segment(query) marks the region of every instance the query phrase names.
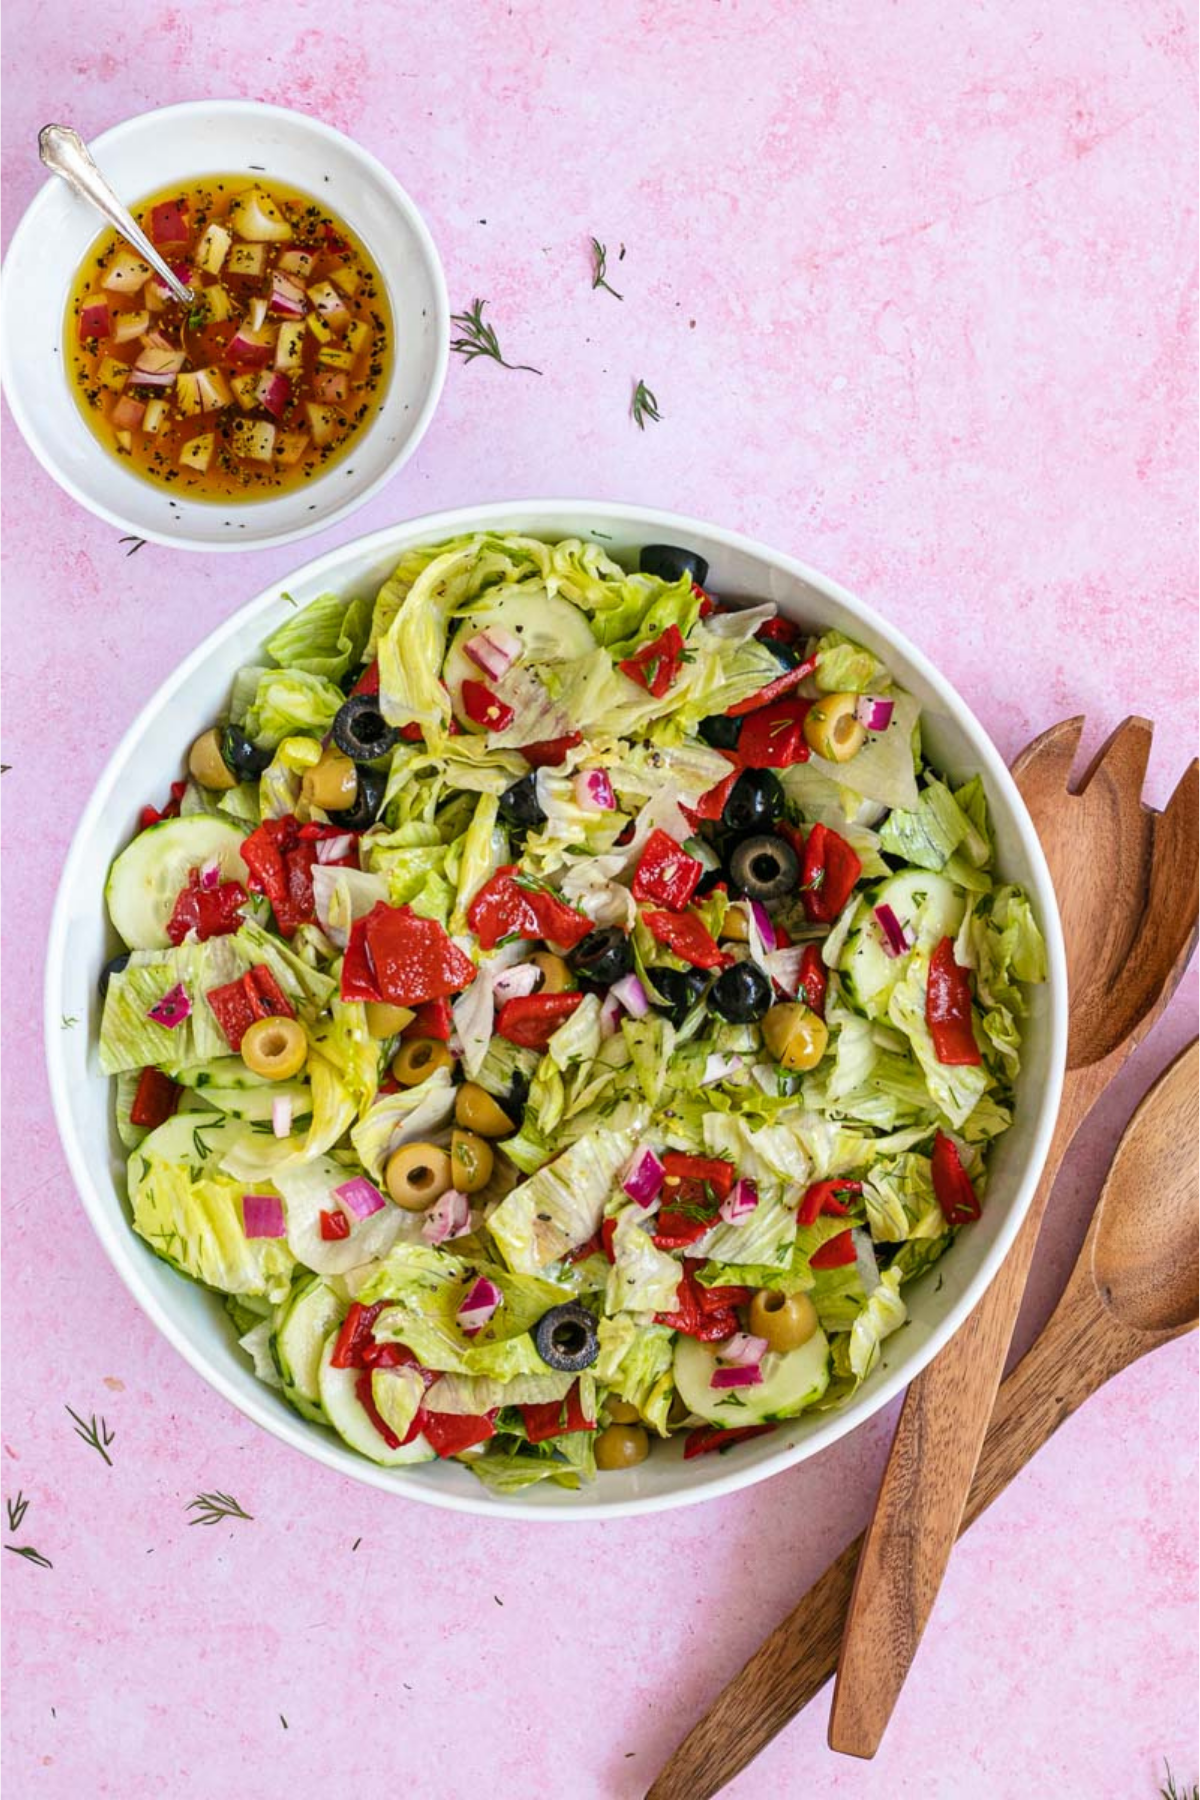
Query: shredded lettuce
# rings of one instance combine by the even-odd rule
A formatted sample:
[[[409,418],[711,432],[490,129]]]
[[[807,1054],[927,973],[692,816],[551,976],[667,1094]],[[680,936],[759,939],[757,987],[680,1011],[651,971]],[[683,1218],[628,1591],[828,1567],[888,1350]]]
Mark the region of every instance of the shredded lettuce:
[[[336,594],[321,595],[289,619],[268,639],[265,648],[277,664],[339,683],[347,673],[361,661],[370,625],[370,604],[360,599],[346,602]]]

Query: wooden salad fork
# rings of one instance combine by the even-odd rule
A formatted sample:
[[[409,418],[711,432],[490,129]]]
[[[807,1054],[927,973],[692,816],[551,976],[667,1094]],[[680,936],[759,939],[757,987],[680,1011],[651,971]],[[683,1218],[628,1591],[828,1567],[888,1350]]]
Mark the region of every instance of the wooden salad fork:
[[[1153,729],[1146,719],[1127,718],[1105,743],[1074,790],[1068,786],[1084,720],[1079,717],[1053,727],[1020,753],[1012,772],[1036,825],[1052,874],[1065,936],[1070,990],[1069,1044],[1061,1107],[1045,1168],[1021,1231],[995,1280],[967,1322],[907,1390],[875,1509],[857,1566],[832,1703],[829,1742],[834,1750],[866,1758],[875,1754],[919,1643],[961,1524],[1031,1265],[1040,1223],[1060,1164],[1081,1122],[1165,1006],[1195,945],[1197,925],[1197,764],[1192,762],[1160,815],[1140,800]]]
[[[965,1531],[1075,1410],[1114,1375],[1157,1347],[1197,1327],[1197,1203],[1200,1192],[1197,1135],[1198,1046],[1194,1040],[1152,1087],[1125,1128],[1063,1296],[1037,1339],[1000,1389],[962,1521]],[[822,1687],[834,1670],[862,1537],[850,1544],[751,1658],[675,1752],[648,1792],[647,1800],[708,1800],[738,1774]]]

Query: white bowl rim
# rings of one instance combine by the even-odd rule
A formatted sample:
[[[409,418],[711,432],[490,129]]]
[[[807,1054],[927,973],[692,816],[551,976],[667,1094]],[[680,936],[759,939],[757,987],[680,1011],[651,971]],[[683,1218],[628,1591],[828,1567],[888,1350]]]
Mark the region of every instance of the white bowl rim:
[[[440,255],[420,208],[389,169],[375,155],[346,134],[309,114],[263,102],[233,98],[181,102],[128,117],[89,140],[89,147],[102,167],[104,152],[149,123],[162,124],[215,113],[275,117],[336,143],[373,170],[406,216],[421,247],[436,295],[436,351],[433,378],[403,447],[376,478],[352,498],[295,527],[247,541],[232,538],[214,541],[156,529],[129,519],[87,493],[69,473],[60,467],[44,440],[37,419],[20,398],[20,386],[9,378],[15,348],[9,328],[0,329],[0,381],[9,409],[25,443],[51,479],[87,511],[118,528],[165,547],[207,554],[252,553],[272,549],[323,531],[357,511],[395,477],[421,444],[442,395],[449,364],[450,314],[449,295]],[[0,274],[1,284],[27,239],[37,230],[41,214],[61,182],[52,174],[33,197],[11,237]],[[379,417],[367,426],[368,436]]]
[[[277,605],[281,582],[273,582],[211,632],[147,702],[113,751],[74,832],[55,900],[46,953],[44,1036],[53,1109],[72,1176],[101,1244],[139,1306],[200,1376],[242,1412],[279,1439],[334,1470],[386,1491],[452,1511],[496,1519],[593,1521],[658,1512],[719,1498],[807,1460],[871,1418],[897,1397],[963,1325],[994,1278],[1024,1221],[1048,1152],[1058,1113],[1066,1058],[1068,1027],[1066,956],[1054,888],[1037,833],[1012,776],[987,733],[951,684],[905,636],[839,584],[807,564],[752,538],[687,516],[622,502],[558,499],[504,501],[451,509],[390,526],[328,551],[284,578],[283,585],[335,577],[341,559],[488,529],[531,515],[571,536],[586,530],[589,514],[662,533],[696,534],[761,560],[829,595],[895,646],[932,687],[946,697],[977,754],[990,791],[1003,791],[1033,871],[1048,961],[1048,1069],[1032,1144],[1008,1217],[972,1281],[914,1358],[878,1384],[865,1406],[854,1401],[831,1413],[799,1443],[676,1492],[607,1503],[593,1502],[573,1492],[553,1511],[512,1498],[444,1492],[420,1481],[420,1469],[380,1467],[337,1443],[296,1415],[295,1421],[233,1390],[220,1372],[206,1366],[142,1282],[132,1228],[100,1193],[72,1117],[61,1020],[67,1008],[59,983],[76,862],[117,778],[118,764],[149,721],[252,616]]]

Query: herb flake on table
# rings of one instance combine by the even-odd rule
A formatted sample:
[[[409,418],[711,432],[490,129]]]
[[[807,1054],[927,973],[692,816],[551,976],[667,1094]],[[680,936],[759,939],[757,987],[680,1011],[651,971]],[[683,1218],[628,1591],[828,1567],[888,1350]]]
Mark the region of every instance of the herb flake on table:
[[[451,341],[450,350],[460,355],[468,362],[482,356],[493,360],[503,367],[515,371],[523,370],[540,376],[541,371],[531,365],[509,363],[502,354],[495,328],[483,318],[483,310],[489,302],[476,298],[467,312],[452,315],[451,322],[462,334]]]
[[[624,296],[615,290],[606,278],[607,260],[607,247],[594,236],[590,239],[593,258],[592,290],[603,289],[621,302]]]
[[[107,1448],[114,1441],[115,1433],[102,1416],[97,1423],[97,1416],[93,1413],[88,1423],[68,1405],[65,1408],[75,1422],[75,1433],[86,1443],[100,1454],[109,1467],[113,1466],[112,1461],[107,1452]]]
[[[6,1500],[6,1507],[8,1522],[8,1529],[12,1534],[19,1530],[23,1519],[28,1509],[29,1501],[24,1497],[23,1492],[19,1490],[15,1499]]]
[[[17,1547],[10,1545],[3,1546],[7,1551],[20,1557],[32,1563],[36,1566],[48,1569],[54,1568],[52,1562],[32,1546]]]
[[[125,553],[127,557],[134,555],[145,545],[146,540],[140,537],[127,535],[118,539],[119,544],[127,544],[131,546]]]
[[[656,396],[640,378],[635,385],[631,407],[632,416],[639,429],[644,430],[646,418],[656,422],[662,418]]]
[[[218,1492],[200,1494],[190,1502],[185,1510],[197,1510],[197,1516],[187,1521],[189,1525],[213,1525],[226,1518],[237,1518],[250,1522],[254,1519],[230,1494]]]

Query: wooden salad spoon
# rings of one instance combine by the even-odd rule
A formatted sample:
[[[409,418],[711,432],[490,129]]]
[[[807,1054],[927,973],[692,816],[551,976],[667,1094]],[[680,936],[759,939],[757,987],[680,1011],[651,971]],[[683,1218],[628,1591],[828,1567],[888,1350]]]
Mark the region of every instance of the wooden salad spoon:
[[[1197,1136],[1199,1048],[1195,1040],[1156,1081],[1125,1128],[1062,1299],[1033,1345],[1000,1388],[961,1525],[966,1530],[1069,1416],[1107,1381],[1156,1347],[1196,1328],[1198,1311],[1197,1212],[1200,1183]],[[647,1800],[710,1800],[813,1698],[834,1671],[862,1537],[847,1547],[744,1667],[672,1756],[648,1792]]]
[[[919,1643],[958,1533],[1031,1266],[1040,1223],[1060,1164],[1081,1122],[1165,1005],[1194,947],[1197,925],[1197,763],[1191,763],[1161,815],[1140,800],[1153,731],[1150,721],[1129,717],[1109,737],[1073,791],[1068,785],[1084,721],[1081,717],[1053,727],[1020,753],[1012,772],[1040,835],[1058,898],[1066,944],[1070,997],[1069,1044],[1060,1113],[1044,1170],[1020,1233],[995,1280],[964,1326],[909,1386],[856,1573],[831,1710],[829,1742],[834,1750],[867,1758],[875,1754]]]

